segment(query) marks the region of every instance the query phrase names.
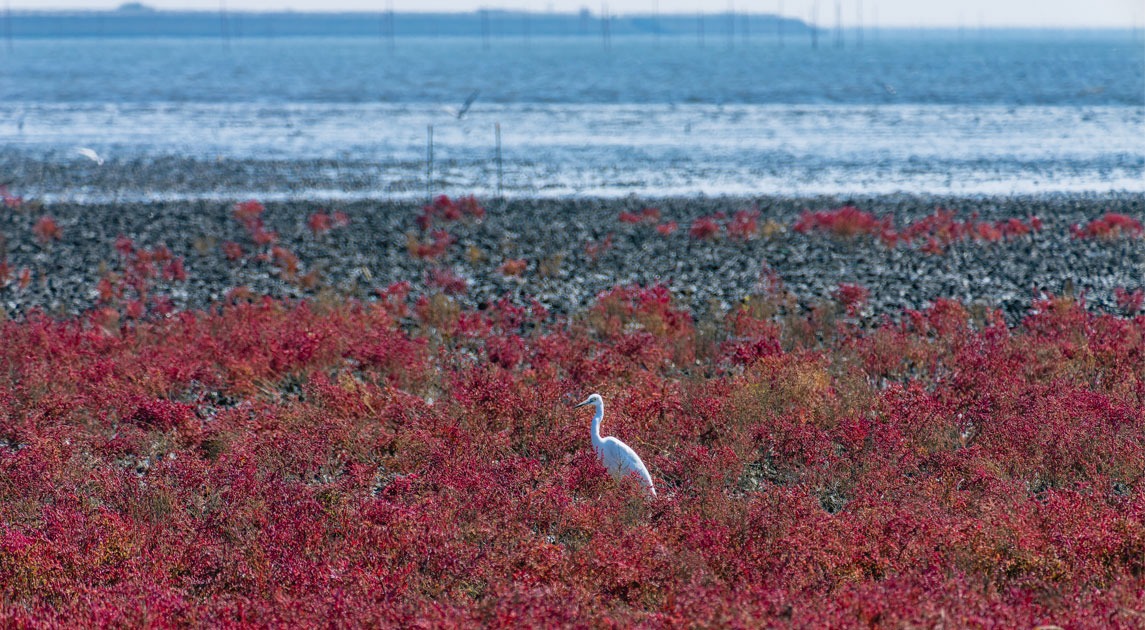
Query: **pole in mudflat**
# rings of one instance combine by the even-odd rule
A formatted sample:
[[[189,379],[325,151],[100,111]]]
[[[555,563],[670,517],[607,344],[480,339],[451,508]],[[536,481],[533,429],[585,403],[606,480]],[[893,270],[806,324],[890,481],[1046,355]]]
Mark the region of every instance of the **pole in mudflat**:
[[[433,183],[434,161],[433,124],[431,124],[427,126],[427,168],[426,185],[427,203],[432,203],[433,197]]]
[[[483,50],[488,50],[490,47],[490,28],[489,15],[487,9],[482,9],[480,12],[480,20],[482,44]]]
[[[602,3],[601,16],[601,30],[603,47],[608,52],[611,48],[611,17],[607,3]]]
[[[229,50],[230,46],[230,37],[228,20],[225,0],[220,0],[220,7],[219,11],[220,19],[220,31],[224,49]]]
[[[783,46],[783,1],[779,0],[776,16],[777,16],[776,25],[778,46],[782,48]]]
[[[835,45],[838,49],[844,47],[844,37],[842,21],[842,13],[841,2],[840,0],[836,0],[835,5],[836,12]]]
[[[659,44],[660,40],[659,6],[659,0],[653,0],[653,28],[656,43]]]
[[[818,27],[817,23],[818,11],[818,2],[812,2],[811,15],[809,32],[811,39],[811,46],[814,50],[818,48]]]
[[[388,0],[386,10],[386,35],[389,48],[392,52],[395,47],[395,14],[393,6],[393,0]]]
[[[10,0],[5,3],[5,25],[4,32],[7,51],[10,53],[13,51],[12,17]]]
[[[727,16],[727,47],[730,49],[734,49],[735,28],[736,16],[735,10],[733,2],[729,0]]]
[[[495,125],[496,164],[497,170],[497,189],[499,198],[503,198],[503,162],[502,153],[501,130],[501,126],[498,121]]]

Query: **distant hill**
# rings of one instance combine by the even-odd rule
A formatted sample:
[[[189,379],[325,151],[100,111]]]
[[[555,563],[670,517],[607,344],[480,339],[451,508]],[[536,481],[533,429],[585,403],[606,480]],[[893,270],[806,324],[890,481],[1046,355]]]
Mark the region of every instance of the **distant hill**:
[[[534,13],[498,10],[489,10],[466,13],[342,13],[161,11],[133,1],[113,11],[17,11],[7,15],[2,31],[16,38],[75,37],[206,37],[257,38],[302,36],[443,37],[486,37],[495,38],[535,36],[613,37],[657,35],[726,38],[731,32],[737,37],[765,37],[806,35],[810,27],[800,20],[767,14],[726,13],[703,15],[615,15],[605,19],[586,10],[579,13]]]

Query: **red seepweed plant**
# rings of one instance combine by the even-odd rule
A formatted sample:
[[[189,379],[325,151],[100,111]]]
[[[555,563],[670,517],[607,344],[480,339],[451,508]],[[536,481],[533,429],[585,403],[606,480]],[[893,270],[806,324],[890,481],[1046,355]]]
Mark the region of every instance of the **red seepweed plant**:
[[[266,229],[262,215],[265,211],[265,206],[260,202],[253,200],[236,203],[233,210],[233,215],[247,231],[253,241],[261,247],[275,243],[278,239],[277,233]]]
[[[861,235],[878,236],[892,226],[888,219],[878,219],[873,215],[854,206],[848,205],[833,210],[823,211],[805,211],[793,226],[794,231],[801,233],[816,232],[828,232],[834,236],[847,238]]]
[[[837,287],[834,294],[836,298],[843,307],[848,315],[853,316],[858,315],[860,311],[867,301],[870,293],[868,289],[860,285],[845,283],[840,283]]]
[[[730,238],[741,240],[749,240],[758,236],[759,232],[759,228],[758,221],[760,217],[760,212],[757,208],[748,210],[740,210],[736,211],[726,225],[726,229]]]
[[[1107,213],[1102,217],[1093,220],[1083,227],[1079,225],[1072,226],[1070,230],[1072,235],[1076,238],[1088,238],[1111,239],[1122,236],[1131,237],[1141,237],[1145,232],[1141,222],[1127,215],[1116,213]]]
[[[445,230],[435,230],[430,235],[430,240],[422,241],[412,234],[407,235],[407,250],[414,259],[431,260],[442,258],[448,250],[449,246],[457,240]]]
[[[452,269],[445,267],[436,267],[427,271],[426,285],[440,289],[445,293],[449,295],[453,295],[464,294],[468,288],[468,281],[464,278],[460,276]]]
[[[336,211],[331,213],[321,212],[317,212],[310,215],[307,220],[307,227],[315,237],[320,236],[328,232],[333,229],[347,227],[350,223],[350,217],[345,213],[340,211]]]
[[[689,236],[694,239],[699,240],[708,240],[716,238],[719,235],[721,228],[719,224],[716,220],[718,216],[708,216],[700,217],[694,220],[689,230]]]
[[[611,250],[613,245],[613,235],[609,232],[602,241],[593,241],[587,242],[584,246],[584,251],[585,255],[590,261],[595,262],[604,254]]]
[[[20,209],[24,204],[24,199],[19,196],[11,194],[7,186],[8,185],[0,185],[0,200],[7,209]]]
[[[329,231],[332,227],[332,221],[329,214],[323,212],[320,212],[309,215],[307,222],[307,226],[314,236],[319,236]]]
[[[51,217],[46,215],[39,218],[33,227],[33,232],[41,244],[46,244],[51,242],[60,240],[62,237],[62,231],[57,222]]]
[[[227,241],[220,246],[226,258],[232,262],[241,260],[244,255],[243,247],[238,243],[231,241]]]
[[[826,233],[838,238],[877,237],[888,247],[921,242],[920,251],[933,254],[942,254],[950,244],[965,240],[994,242],[1021,237],[1040,231],[1044,225],[1038,217],[1032,216],[1026,221],[1015,218],[993,221],[979,221],[977,213],[964,221],[957,220],[957,212],[937,207],[933,213],[900,229],[896,228],[892,217],[879,218],[854,206],[846,206],[832,210],[811,212],[806,210],[792,227],[798,233]]]
[[[507,259],[498,267],[498,272],[503,275],[517,277],[522,275],[526,269],[528,265],[527,261],[523,259]]]
[[[232,212],[234,217],[244,227],[254,244],[251,261],[273,265],[281,278],[305,290],[313,290],[319,286],[321,275],[317,269],[304,270],[303,261],[295,252],[280,244],[278,234],[267,229],[263,218],[266,208],[262,203],[254,200],[236,203]],[[338,212],[331,214],[321,213],[311,214],[306,223],[314,236],[319,236],[336,227],[343,227],[349,223],[349,218],[343,213]],[[235,262],[242,260],[246,254],[242,245],[233,241],[226,241],[221,246],[221,250],[228,260]]]
[[[435,221],[448,222],[458,221],[467,218],[477,220],[484,218],[486,212],[474,195],[465,196],[454,200],[445,195],[439,195],[429,204],[423,207],[415,221],[420,230],[424,232],[429,231]]]
[[[1142,312],[1145,301],[1145,289],[1141,288],[1131,291],[1123,287],[1116,287],[1114,290],[1114,295],[1118,306],[1126,316],[1132,316]]]
[[[871,327],[845,326],[825,335],[805,312],[765,308],[783,289],[765,268],[758,299],[699,320],[675,304],[666,287],[625,286],[604,293],[585,312],[555,318],[538,305],[499,300],[473,310],[393,284],[374,301],[280,301],[235,290],[227,304],[119,325],[114,309],[59,320],[34,311],[0,326],[0,626],[277,625],[751,626],[1136,625],[1145,579],[1145,320],[1091,311],[1079,300],[1049,296],[1017,326],[946,299]],[[662,492],[649,500],[633,484],[612,482],[588,444],[588,420],[569,407],[593,390],[607,402],[604,430],[637,448]],[[121,274],[140,264],[154,281],[174,256],[120,240]],[[860,288],[839,287],[842,304],[861,304]]]
[[[655,224],[659,222],[661,215],[659,208],[651,207],[647,207],[637,212],[633,212],[623,211],[619,213],[618,218],[619,222],[630,224]]]
[[[132,240],[121,234],[115,241],[114,248],[117,254],[117,266],[106,271],[97,283],[96,289],[100,307],[114,311],[120,307],[128,319],[139,319],[145,316],[149,310],[160,316],[168,315],[174,311],[174,307],[169,297],[155,291],[157,282],[167,284],[187,281],[187,273],[182,257],[174,256],[166,246],[161,244],[150,249],[139,247]]]

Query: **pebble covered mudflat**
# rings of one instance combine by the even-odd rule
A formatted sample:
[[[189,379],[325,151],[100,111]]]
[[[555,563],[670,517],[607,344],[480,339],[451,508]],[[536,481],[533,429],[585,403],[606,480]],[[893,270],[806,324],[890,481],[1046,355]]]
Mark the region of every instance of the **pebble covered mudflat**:
[[[319,294],[374,299],[378,289],[407,280],[416,294],[440,289],[442,277],[465,281],[450,288],[458,300],[474,306],[506,296],[521,301],[535,298],[555,313],[572,313],[612,286],[664,283],[680,303],[699,313],[734,303],[759,290],[762,273],[769,268],[804,305],[829,298],[841,282],[864,286],[871,293],[862,314],[869,319],[921,307],[939,297],[1000,308],[1011,322],[1022,316],[1039,293],[1084,295],[1090,306],[1117,311],[1115,290],[1145,285],[1145,239],[1135,235],[1080,239],[1070,229],[1113,212],[1145,221],[1145,194],[1094,194],[955,198],[906,195],[802,198],[770,197],[735,198],[481,200],[485,217],[438,224],[423,232],[416,221],[423,204],[409,201],[268,202],[261,216],[279,246],[297,257],[298,276],[313,272],[310,284],[289,281],[234,217],[234,201],[161,201],[110,204],[30,203],[0,213],[0,256],[13,270],[30,269],[30,283],[10,282],[0,290],[0,304],[10,315],[38,308],[53,314],[77,313],[97,305],[99,279],[118,268],[115,240],[123,235],[142,248],[164,245],[185,261],[186,279],[161,288],[177,307],[201,308],[223,299],[235,287],[246,287],[252,294],[302,298]],[[965,239],[946,244],[937,252],[915,243],[892,246],[868,234],[848,237],[792,229],[803,212],[837,208],[846,204],[905,226],[945,207],[961,220],[1003,221],[1037,216],[1043,225],[1034,233],[992,241]],[[759,210],[756,232],[736,238],[721,231],[701,240],[689,232],[696,218],[733,214],[740,209]],[[420,258],[411,255],[410,240],[421,242],[438,228],[446,230],[451,242],[438,257]],[[344,212],[350,224],[316,234],[308,221],[316,212]],[[620,222],[621,212],[638,213],[647,208],[659,209],[658,225],[677,223],[671,233],[647,222]],[[59,227],[58,240],[37,238],[34,225],[43,216],[50,216]],[[239,243],[244,255],[231,260],[222,249],[227,242]],[[505,262],[524,260],[519,276],[504,272]]]

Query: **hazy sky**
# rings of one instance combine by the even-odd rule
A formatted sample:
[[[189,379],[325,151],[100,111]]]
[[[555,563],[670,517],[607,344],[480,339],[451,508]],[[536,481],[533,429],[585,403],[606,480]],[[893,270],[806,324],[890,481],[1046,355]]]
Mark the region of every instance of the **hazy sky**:
[[[883,26],[989,26],[1118,27],[1145,26],[1145,0],[959,0],[944,2],[925,0],[841,0],[843,23],[852,24],[858,20],[860,6],[865,25],[874,21]],[[609,0],[607,5],[611,13],[649,13],[657,6],[661,13],[723,12],[733,5],[736,11],[777,12],[782,5],[782,14],[808,19],[815,0]],[[216,10],[223,4],[230,10],[295,10],[299,11],[384,10],[388,0],[144,0],[145,4],[158,8]],[[395,11],[470,11],[484,7],[570,12],[585,7],[598,14],[603,6],[600,1],[570,0],[391,0]],[[107,9],[117,7],[123,0],[2,0],[13,9],[46,9],[66,8]],[[829,26],[835,23],[835,0],[818,0],[818,23]]]

